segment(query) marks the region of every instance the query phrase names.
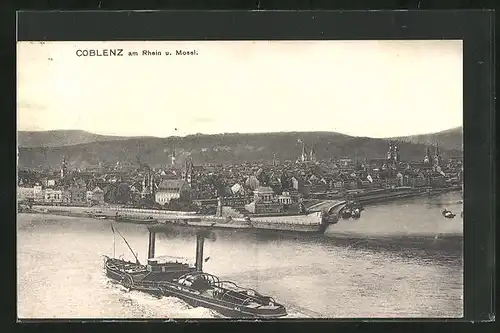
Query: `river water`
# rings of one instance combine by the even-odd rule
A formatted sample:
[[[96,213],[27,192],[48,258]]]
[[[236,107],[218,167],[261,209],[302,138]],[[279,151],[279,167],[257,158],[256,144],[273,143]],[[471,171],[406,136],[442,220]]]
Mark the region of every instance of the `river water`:
[[[463,275],[461,199],[460,193],[450,193],[437,197],[412,199],[367,207],[359,220],[341,220],[327,229],[325,235],[306,235],[275,233],[250,233],[246,231],[216,231],[206,240],[204,255],[208,260],[204,265],[204,271],[272,296],[287,307],[290,318],[427,317],[461,317],[463,313]],[[133,261],[133,257],[122,240],[111,232],[110,221],[35,214],[19,214],[17,224],[17,281],[18,315],[19,319],[59,318],[216,318],[221,316],[205,308],[192,308],[176,298],[166,297],[159,299],[139,292],[129,291],[109,281],[104,275],[102,254],[112,255],[114,238],[116,254]],[[157,235],[156,253],[195,258],[195,235],[181,229],[175,229]],[[148,232],[145,226],[121,223],[117,226],[144,263],[147,255]],[[458,215],[453,219],[445,219],[440,213],[445,207]]]

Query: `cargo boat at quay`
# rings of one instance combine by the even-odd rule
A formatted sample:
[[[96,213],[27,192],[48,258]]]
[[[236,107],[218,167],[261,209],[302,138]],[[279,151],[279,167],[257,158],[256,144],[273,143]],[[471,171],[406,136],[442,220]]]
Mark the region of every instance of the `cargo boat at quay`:
[[[179,298],[194,307],[201,306],[215,311],[224,316],[246,318],[279,318],[287,315],[286,307],[276,302],[272,297],[262,295],[253,289],[243,288],[230,281],[220,280],[217,276],[204,272],[202,267],[203,259],[203,248],[204,236],[201,232],[197,234],[196,261],[194,265],[185,258],[164,256],[155,257],[155,231],[150,230],[149,241],[148,261],[146,265],[141,264],[135,253],[121,233],[116,229],[117,233],[121,236],[136,259],[134,262],[104,256],[104,268],[108,278],[130,290],[135,290],[148,293],[158,297],[167,296]],[[115,228],[111,226],[113,233],[115,233]]]

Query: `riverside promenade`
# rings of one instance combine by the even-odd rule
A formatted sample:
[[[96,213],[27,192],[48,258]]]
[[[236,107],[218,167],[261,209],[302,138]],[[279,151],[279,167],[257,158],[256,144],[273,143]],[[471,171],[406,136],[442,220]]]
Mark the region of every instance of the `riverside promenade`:
[[[293,216],[270,216],[226,217],[220,217],[212,215],[201,215],[194,212],[170,211],[165,210],[130,208],[108,205],[88,207],[33,205],[29,211],[36,213],[59,215],[77,217],[95,217],[107,219],[114,219],[117,215],[126,216],[132,220],[150,218],[154,224],[192,226],[204,228],[247,229],[255,229],[302,232],[323,232],[328,225],[336,222],[324,220],[326,216],[338,216],[340,211],[347,205],[347,200],[319,200],[306,207],[306,214]],[[459,187],[440,189],[424,189],[402,188],[390,190],[371,191],[356,195],[352,199],[364,205],[368,205],[427,195],[439,194],[452,191],[460,191]]]
[[[264,216],[235,218],[227,217],[219,217],[211,215],[200,215],[193,212],[168,211],[162,210],[129,208],[106,206],[85,207],[33,205],[30,212],[36,213],[58,215],[74,217],[96,217],[108,219],[114,219],[117,214],[128,216],[133,224],[135,219],[151,218],[151,224],[158,224],[166,226],[186,226],[203,228],[240,229],[249,229],[283,231],[315,233],[324,231],[326,226],[322,218],[322,212],[312,212],[308,214],[292,216],[288,215],[280,216]]]

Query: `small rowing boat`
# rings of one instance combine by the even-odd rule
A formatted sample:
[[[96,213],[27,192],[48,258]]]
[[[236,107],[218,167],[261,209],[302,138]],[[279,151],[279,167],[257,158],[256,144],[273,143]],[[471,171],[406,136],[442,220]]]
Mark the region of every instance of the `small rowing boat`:
[[[454,214],[450,211],[446,209],[445,208],[442,212],[443,217],[448,218],[453,218],[457,215]]]

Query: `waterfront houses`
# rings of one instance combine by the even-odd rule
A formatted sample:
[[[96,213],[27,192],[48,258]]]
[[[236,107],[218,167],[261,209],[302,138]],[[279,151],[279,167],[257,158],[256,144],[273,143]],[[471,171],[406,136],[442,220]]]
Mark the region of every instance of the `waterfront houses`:
[[[86,190],[84,187],[78,186],[71,186],[69,189],[71,201],[72,204],[79,206],[84,205],[87,203],[86,194]]]
[[[17,191],[17,198],[19,201],[28,200],[33,200],[34,198],[34,188],[32,187],[28,187],[18,186]]]
[[[59,204],[63,202],[63,197],[62,190],[60,189],[46,189],[44,192],[44,200],[43,198],[44,203],[51,204]]]
[[[104,191],[98,186],[96,186],[93,190],[89,191],[86,191],[86,201],[88,205],[102,205],[104,202]]]
[[[34,202],[43,202],[44,200],[44,193],[43,189],[41,185],[36,184],[33,188],[33,196]]]
[[[190,192],[190,187],[187,181],[180,179],[166,179],[161,182],[155,194],[155,202],[161,205],[165,205],[169,203],[172,199],[189,200]]]

